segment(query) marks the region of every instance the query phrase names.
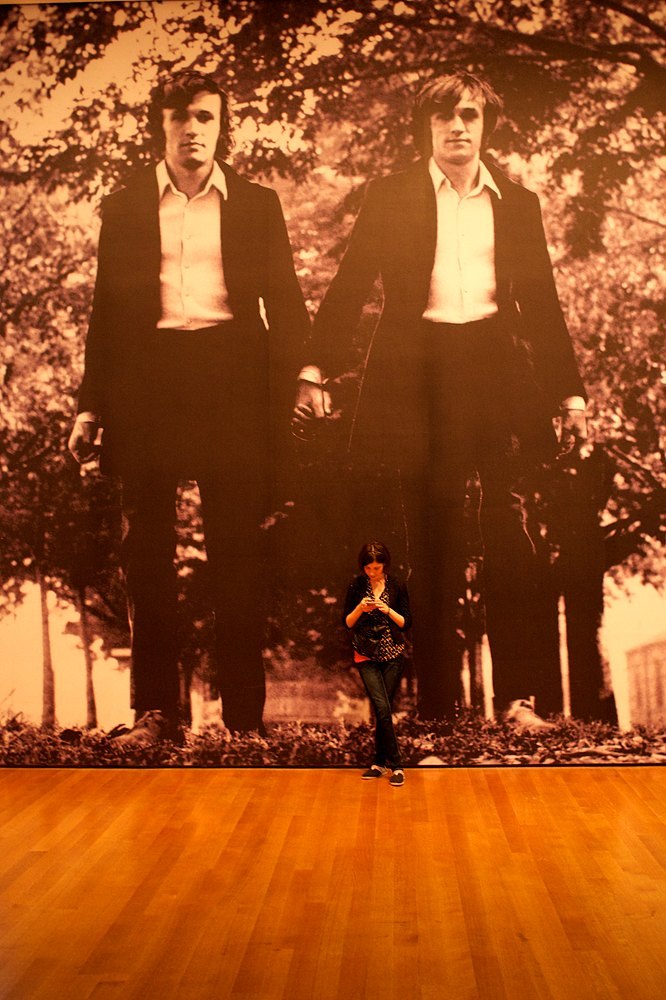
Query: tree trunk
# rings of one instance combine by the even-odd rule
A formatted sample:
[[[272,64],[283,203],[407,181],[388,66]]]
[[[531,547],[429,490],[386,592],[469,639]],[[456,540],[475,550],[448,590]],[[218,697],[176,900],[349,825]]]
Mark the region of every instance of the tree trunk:
[[[80,619],[80,631],[85,663],[86,673],[86,728],[91,729],[97,728],[97,718],[93,676],[93,659],[91,651],[91,641],[88,616],[85,601],[85,587],[76,590],[76,598]]]
[[[43,693],[42,728],[48,730],[53,729],[56,723],[55,706],[55,679],[53,667],[49,629],[49,616],[47,600],[48,590],[40,572],[38,570],[38,583],[40,591],[41,620],[43,666]]]

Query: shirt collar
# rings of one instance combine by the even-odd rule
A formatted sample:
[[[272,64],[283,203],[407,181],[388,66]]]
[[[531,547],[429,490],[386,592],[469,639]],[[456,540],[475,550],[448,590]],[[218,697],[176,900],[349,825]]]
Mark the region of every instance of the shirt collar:
[[[215,161],[209,178],[205,186],[197,197],[207,194],[212,187],[216,188],[224,201],[228,198],[228,193],[226,178],[219,164]],[[175,186],[168,172],[165,160],[161,160],[156,167],[156,174],[160,200],[168,188],[175,194],[181,194]]]
[[[486,187],[496,194],[498,198],[502,197],[501,193],[495,181],[486,165],[481,160],[479,163],[479,175],[478,182],[468,195],[470,197],[478,194]],[[437,164],[431,155],[428,165],[428,169],[436,193],[443,184],[448,190],[453,189],[450,180]]]

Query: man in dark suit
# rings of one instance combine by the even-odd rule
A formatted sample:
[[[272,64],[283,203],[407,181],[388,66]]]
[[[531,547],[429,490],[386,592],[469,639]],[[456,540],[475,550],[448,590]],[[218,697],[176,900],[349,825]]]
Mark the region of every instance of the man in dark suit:
[[[311,364],[302,370],[292,423],[295,434],[306,437],[330,407],[329,382],[353,366],[352,337],[374,281],[381,276],[385,306],[368,352],[350,440],[358,477],[384,466],[399,471],[410,514],[410,558],[413,568],[415,654],[421,713],[428,717],[451,716],[460,702],[460,645],[455,631],[464,562],[463,521],[466,481],[475,468],[481,481],[480,526],[484,542],[484,580],[487,626],[492,655],[495,705],[515,725],[536,730],[550,725],[538,716],[530,699],[539,688],[540,595],[537,539],[527,518],[524,477],[556,449],[552,417],[561,414],[564,441],[569,445],[585,434],[585,396],[554,284],[537,197],[480,158],[501,111],[501,100],[486,82],[463,72],[430,81],[419,94],[414,113],[415,137],[422,159],[406,171],[370,182],[344,258],[315,318]],[[357,510],[379,506],[367,493]]]
[[[278,198],[273,191],[243,179],[223,161],[230,144],[229,100],[212,78],[185,72],[154,91],[149,121],[164,158],[132,177],[126,187],[104,200],[97,275],[77,418],[68,446],[79,462],[92,457],[99,429],[103,428],[101,466],[122,479],[124,533],[122,555],[132,631],[132,684],[135,725],[123,742],[140,744],[179,734],[179,694],[175,552],[175,494],[179,478],[197,479],[200,491],[216,627],[219,679],[225,725],[232,731],[261,730],[265,690],[262,654],[264,587],[268,570],[261,522],[269,508],[269,492],[278,459],[276,431],[288,418],[299,355],[309,331],[308,316],[294,270],[290,245]]]

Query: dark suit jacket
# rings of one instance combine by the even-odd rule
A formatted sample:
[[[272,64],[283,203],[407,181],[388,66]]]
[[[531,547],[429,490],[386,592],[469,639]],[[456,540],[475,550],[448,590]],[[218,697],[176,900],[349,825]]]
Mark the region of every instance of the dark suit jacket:
[[[373,337],[363,375],[359,403],[352,429],[352,449],[379,462],[400,463],[405,470],[422,468],[427,461],[425,415],[419,392],[424,361],[421,317],[426,307],[436,245],[436,198],[426,161],[420,161],[408,170],[370,182],[345,255],[314,322],[312,359],[332,379],[354,365],[353,336],[374,281],[381,276],[384,299],[383,313]],[[525,447],[546,450],[554,444],[551,419],[563,399],[571,395],[585,395],[554,283],[537,196],[488,165],[503,198],[491,194],[495,223],[495,257],[499,316],[509,340],[515,367],[510,376],[520,397],[518,434]]]
[[[385,617],[394,641],[398,643],[402,642],[404,637],[402,633],[406,632],[411,627],[412,621],[408,591],[405,583],[389,574],[387,581],[390,607],[404,617],[405,623],[402,629],[395,623],[379,612],[383,620]],[[365,574],[360,574],[353,579],[348,588],[344,605],[342,624],[346,627],[346,618],[366,594],[368,579]],[[368,615],[364,613],[355,627],[359,626]]]
[[[146,392],[154,359],[156,325],[160,315],[160,242],[157,183],[154,166],[137,173],[124,188],[103,200],[97,277],[85,356],[85,372],[79,395],[79,412],[93,411],[104,425],[103,467],[115,473],[140,462],[137,429],[145,416]],[[237,442],[247,462],[267,457],[271,446],[261,428],[287,428],[293,397],[293,387],[309,330],[309,319],[294,270],[290,244],[278,197],[273,190],[248,182],[222,162],[229,195],[223,205],[221,235],[224,272],[234,319],[241,332],[227,363],[232,366],[237,397],[247,410],[247,422],[239,412],[237,426],[252,426],[254,435]],[[264,302],[268,332],[260,314],[260,298]]]

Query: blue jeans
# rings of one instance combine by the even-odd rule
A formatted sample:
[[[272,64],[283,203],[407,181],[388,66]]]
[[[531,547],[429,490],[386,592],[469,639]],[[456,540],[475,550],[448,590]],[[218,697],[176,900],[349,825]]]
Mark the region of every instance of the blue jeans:
[[[400,753],[395,734],[392,718],[391,702],[396,691],[402,670],[402,657],[387,661],[368,661],[356,664],[373,707],[376,721],[375,740],[375,764],[393,769],[401,766]]]

